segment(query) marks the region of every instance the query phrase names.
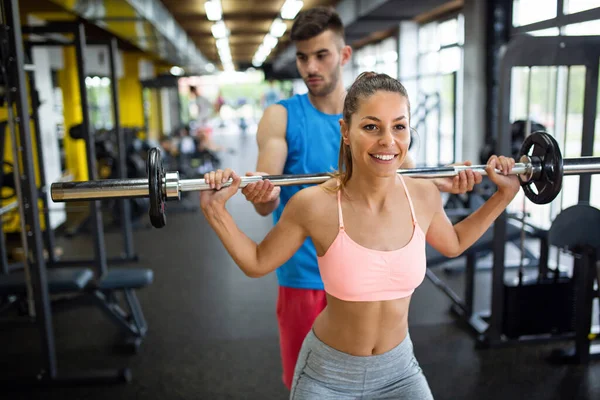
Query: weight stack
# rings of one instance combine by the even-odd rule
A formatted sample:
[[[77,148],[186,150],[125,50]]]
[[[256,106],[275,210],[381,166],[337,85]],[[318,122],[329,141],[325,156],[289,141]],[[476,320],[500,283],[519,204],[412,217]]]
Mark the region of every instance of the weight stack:
[[[504,283],[504,300],[503,332],[510,340],[525,336],[553,334],[554,335],[575,332],[575,284],[568,276],[560,276],[558,279],[554,277],[541,278],[533,277],[524,277],[521,283]]]

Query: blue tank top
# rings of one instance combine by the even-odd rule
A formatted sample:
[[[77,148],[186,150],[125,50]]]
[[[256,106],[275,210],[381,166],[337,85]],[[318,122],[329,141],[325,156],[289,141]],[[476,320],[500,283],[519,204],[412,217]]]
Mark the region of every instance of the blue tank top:
[[[307,94],[294,96],[288,99],[277,102],[287,109],[287,122],[286,137],[288,152],[283,174],[309,174],[331,172],[337,169],[341,137],[339,121],[343,114],[326,114],[318,110],[311,104]],[[324,289],[319,271],[316,250],[312,241],[309,237],[294,255],[285,263],[277,269],[276,273],[280,286],[309,289]],[[273,213],[274,223],[278,221],[286,204],[293,195],[309,185],[281,186],[280,203],[278,207]]]

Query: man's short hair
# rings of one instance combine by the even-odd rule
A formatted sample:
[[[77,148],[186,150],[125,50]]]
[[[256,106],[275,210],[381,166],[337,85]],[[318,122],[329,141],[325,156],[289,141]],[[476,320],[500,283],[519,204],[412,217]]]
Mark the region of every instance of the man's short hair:
[[[317,36],[327,30],[334,31],[343,41],[344,37],[344,26],[340,17],[333,7],[319,6],[303,11],[298,14],[293,24],[290,37],[293,42],[307,40]]]

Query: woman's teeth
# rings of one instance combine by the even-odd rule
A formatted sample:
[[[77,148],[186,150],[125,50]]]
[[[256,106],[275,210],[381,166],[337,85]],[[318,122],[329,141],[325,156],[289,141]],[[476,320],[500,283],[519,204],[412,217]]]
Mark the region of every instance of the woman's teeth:
[[[381,160],[383,160],[387,161],[391,160],[396,156],[394,155],[385,155],[373,154],[372,156]]]

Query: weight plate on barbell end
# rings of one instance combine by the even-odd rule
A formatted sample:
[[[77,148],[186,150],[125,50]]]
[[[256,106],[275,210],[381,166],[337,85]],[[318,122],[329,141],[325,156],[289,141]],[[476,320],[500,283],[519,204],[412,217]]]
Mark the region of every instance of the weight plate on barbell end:
[[[541,171],[533,175],[532,179],[526,181],[519,176],[520,181],[526,197],[536,204],[547,204],[551,202],[555,199],[562,189],[563,167],[563,161],[559,146],[555,139],[547,133],[542,131],[536,131],[530,135],[525,139],[521,148],[521,155],[525,155],[529,156],[533,163],[539,162],[541,166]],[[535,191],[531,187],[535,185]]]
[[[148,151],[148,160],[147,164],[148,168],[149,197],[150,203],[149,211],[148,211],[151,223],[156,228],[163,228],[166,224],[165,202],[163,194],[163,182],[164,172],[159,148],[153,148]]]

